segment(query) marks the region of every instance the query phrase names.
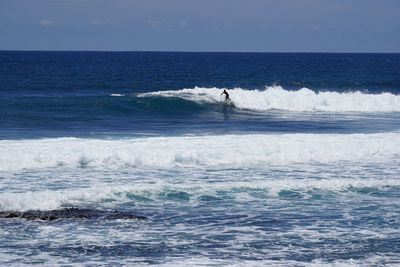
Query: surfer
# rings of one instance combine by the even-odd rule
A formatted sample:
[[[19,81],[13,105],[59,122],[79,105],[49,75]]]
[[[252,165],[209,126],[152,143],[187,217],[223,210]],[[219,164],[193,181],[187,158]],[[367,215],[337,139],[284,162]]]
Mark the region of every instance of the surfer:
[[[225,101],[230,100],[228,101],[232,101],[229,97],[229,96],[228,92],[224,89],[225,90],[221,93],[220,97],[221,96],[224,94],[225,94]]]

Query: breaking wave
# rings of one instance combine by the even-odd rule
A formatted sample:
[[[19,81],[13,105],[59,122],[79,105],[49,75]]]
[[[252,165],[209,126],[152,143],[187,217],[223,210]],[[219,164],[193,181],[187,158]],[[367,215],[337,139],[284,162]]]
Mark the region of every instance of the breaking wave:
[[[361,178],[329,178],[325,179],[305,178],[299,179],[295,177],[293,178],[265,179],[259,178],[246,181],[228,181],[224,179],[210,183],[204,179],[192,180],[188,183],[182,183],[168,182],[164,180],[132,182],[128,184],[119,185],[117,180],[114,185],[98,183],[88,188],[82,188],[18,192],[9,192],[0,194],[0,211],[18,211],[22,212],[30,210],[52,210],[73,207],[94,207],[104,209],[110,208],[110,205],[135,201],[136,205],[144,205],[148,202],[200,203],[218,201],[227,198],[236,202],[243,202],[257,200],[262,197],[293,199],[318,197],[322,193],[332,196],[333,193],[366,194],[373,192],[383,193],[400,187],[400,180],[394,177],[388,178],[375,177],[367,179]]]
[[[333,91],[321,92],[316,92],[310,89],[305,88],[295,91],[286,90],[280,86],[270,86],[262,90],[247,90],[240,88],[229,89],[230,97],[238,108],[259,111],[277,110],[296,111],[315,111],[338,112],[400,112],[400,95],[389,93],[371,94],[359,91],[349,92],[337,92]],[[217,103],[222,101],[221,93],[224,88],[210,88],[196,87],[191,89],[187,89],[167,91],[161,91],[139,94],[138,97],[160,97],[179,98],[200,103]]]
[[[376,134],[257,134],[235,135],[190,136],[176,137],[153,137],[126,139],[111,139],[58,138],[35,140],[6,140],[0,141],[0,171],[18,171],[26,169],[36,169],[60,167],[80,168],[85,167],[108,168],[132,167],[171,168],[178,166],[218,166],[222,165],[251,166],[266,164],[310,163],[314,162],[321,163],[344,161],[360,162],[383,161],[399,158],[400,154],[400,133],[380,133]]]

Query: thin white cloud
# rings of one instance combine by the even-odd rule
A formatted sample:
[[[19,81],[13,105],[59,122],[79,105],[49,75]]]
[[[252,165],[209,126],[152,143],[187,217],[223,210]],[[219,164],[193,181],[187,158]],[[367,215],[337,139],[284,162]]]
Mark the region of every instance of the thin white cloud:
[[[90,25],[95,26],[101,26],[105,24],[105,23],[96,19],[91,19],[89,22]]]
[[[39,23],[42,27],[46,27],[53,26],[55,25],[54,21],[46,19],[42,19]]]
[[[212,29],[215,31],[222,31],[227,29],[232,28],[232,24],[228,22],[225,22],[221,23],[212,25]]]
[[[157,27],[161,25],[166,23],[165,21],[161,21],[150,19],[146,21],[146,25],[149,27]]]
[[[312,30],[320,32],[318,31],[321,31],[321,27],[318,25],[312,25],[311,28]]]
[[[178,20],[178,24],[180,28],[186,28],[188,26],[188,22],[187,22],[183,20],[179,21]]]

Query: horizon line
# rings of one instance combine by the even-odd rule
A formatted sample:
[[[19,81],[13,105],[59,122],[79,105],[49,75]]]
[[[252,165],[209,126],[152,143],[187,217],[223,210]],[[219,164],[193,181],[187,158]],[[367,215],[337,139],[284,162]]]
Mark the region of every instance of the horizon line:
[[[299,52],[287,51],[197,51],[175,50],[52,50],[34,49],[30,50],[20,49],[0,49],[0,52],[108,52],[112,53],[129,52],[157,53],[260,53],[289,54],[400,54],[400,52],[353,52],[349,51],[343,52],[321,51],[303,51]]]

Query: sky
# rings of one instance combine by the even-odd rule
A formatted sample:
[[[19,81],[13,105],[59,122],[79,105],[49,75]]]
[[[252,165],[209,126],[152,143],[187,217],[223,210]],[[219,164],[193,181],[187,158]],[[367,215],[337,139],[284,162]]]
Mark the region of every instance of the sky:
[[[365,52],[400,53],[400,0],[172,0],[0,0],[0,50],[84,50],[107,51],[195,51],[258,52]]]

